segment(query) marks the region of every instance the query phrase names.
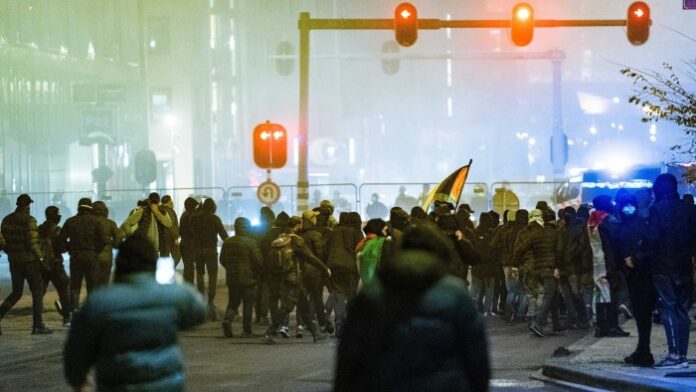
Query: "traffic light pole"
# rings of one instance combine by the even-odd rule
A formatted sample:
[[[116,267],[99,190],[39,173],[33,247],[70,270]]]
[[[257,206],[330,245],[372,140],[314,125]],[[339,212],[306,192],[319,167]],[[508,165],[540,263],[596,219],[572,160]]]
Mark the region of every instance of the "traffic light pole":
[[[299,20],[300,42],[299,63],[300,67],[299,74],[300,85],[299,89],[300,99],[299,106],[298,151],[298,181],[297,206],[299,212],[308,209],[309,196],[308,185],[308,139],[310,34],[311,30],[394,30],[394,19],[311,19],[309,12],[301,12]],[[564,142],[563,127],[561,115],[560,90],[560,60],[552,61],[554,66],[554,108],[553,131],[554,138],[552,149],[556,158],[554,163],[554,177],[562,176],[564,169]],[[510,28],[512,24],[511,20],[458,20],[418,19],[418,30],[436,30],[444,28]],[[627,26],[627,21],[623,19],[609,20],[542,20],[534,20],[534,28],[579,27],[620,27]]]

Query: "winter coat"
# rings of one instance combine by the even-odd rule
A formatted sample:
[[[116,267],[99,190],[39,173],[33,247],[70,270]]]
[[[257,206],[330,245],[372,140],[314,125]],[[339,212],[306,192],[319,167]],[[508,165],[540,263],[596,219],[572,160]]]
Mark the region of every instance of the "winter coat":
[[[175,249],[176,243],[179,239],[180,233],[179,220],[175,211],[171,208],[163,206],[161,208],[162,213],[168,216],[171,222],[171,226],[164,230],[164,236],[159,236],[165,240],[160,245],[160,254],[164,257],[177,254],[179,252]]]
[[[164,231],[171,227],[172,223],[168,215],[161,209],[157,212],[153,211],[150,206],[142,208],[138,208],[121,224],[121,229],[127,237],[137,231],[142,232],[151,242],[156,250],[160,250],[161,243],[164,239]]]
[[[190,208],[185,210],[182,214],[179,221],[179,232],[181,239],[180,244],[180,248],[182,252],[189,252],[193,250],[195,244],[194,233],[193,228],[191,223],[193,218],[198,212],[194,205]]]
[[[615,239],[615,245],[617,257],[621,270],[627,275],[633,272],[625,263],[626,258],[631,257],[634,264],[634,268],[646,271],[650,269],[650,265],[653,257],[647,245],[648,227],[647,222],[637,213],[631,216],[624,216],[617,228]]]
[[[0,231],[4,240],[4,251],[13,262],[27,262],[41,259],[43,256],[39,248],[37,223],[34,217],[30,215],[28,210],[25,211],[18,207],[17,210],[4,218],[0,226]]]
[[[574,274],[579,275],[585,273],[591,273],[593,269],[592,251],[589,240],[586,222],[580,218],[574,217],[566,220],[561,231],[562,251],[560,262],[562,268],[569,274]]]
[[[519,265],[523,264],[523,258],[527,252],[531,252],[533,263],[532,269],[537,277],[550,276],[555,268],[558,268],[558,261],[562,249],[556,226],[553,222],[546,222],[543,227],[536,223],[530,223],[526,230],[521,231],[516,241],[514,253],[515,265]]]
[[[235,223],[235,235],[224,240],[221,251],[220,258],[220,264],[226,268],[228,275],[232,278],[232,282],[228,282],[244,287],[253,285],[257,283],[261,269],[263,265],[263,259],[257,243],[253,237],[251,231],[251,227],[238,220]]]
[[[330,235],[327,245],[327,263],[330,269],[338,268],[351,271],[357,271],[356,266],[356,248],[359,243],[364,237],[362,231],[349,222],[343,224],[339,224]]]
[[[482,227],[476,229],[476,238],[473,244],[476,251],[481,256],[481,261],[472,267],[472,276],[483,279],[495,276],[499,265],[499,263],[491,245],[495,230],[492,228],[480,228]]]
[[[53,255],[43,254],[44,258],[47,263],[54,262],[63,262],[62,253],[59,247],[59,242],[58,241],[62,228],[55,223],[50,221],[46,221],[38,226],[38,233],[39,241],[50,241],[50,245]]]
[[[210,210],[202,207],[200,212],[199,212],[191,218],[191,228],[193,232],[194,246],[197,250],[217,250],[218,236],[224,241],[229,236],[220,218],[216,215],[214,210]]]
[[[678,274],[684,276],[691,276],[692,266],[691,260],[696,244],[696,215],[693,208],[678,198],[677,194],[664,196],[656,201],[650,209],[648,232],[649,245],[653,250],[655,256],[652,263],[653,272],[657,274]]]
[[[5,241],[1,233],[0,234],[0,251],[4,250],[5,245]]]
[[[85,211],[79,211],[77,215],[67,219],[60,234],[59,240],[60,248],[67,251],[72,254],[74,252],[93,252],[100,253],[107,244],[112,243],[104,225],[100,222],[100,218]]]
[[[447,266],[430,254],[422,251],[408,250],[399,254],[389,268],[380,270],[377,283],[365,287],[350,303],[338,350],[334,390],[338,392],[349,391],[369,392],[374,391],[485,391],[488,387],[490,368],[485,328],[468,293],[465,283],[460,279],[446,274]]]
[[[521,230],[525,228],[525,223],[514,221],[509,221],[498,230],[492,241],[491,247],[495,250],[500,260],[503,267],[511,267],[514,263],[514,247],[517,236]]]
[[[89,296],[85,304],[73,318],[64,352],[65,376],[71,386],[82,385],[92,364],[96,366],[96,379],[98,391],[181,391],[184,387],[182,352],[177,342],[177,331],[189,329],[205,321],[206,309],[202,297],[187,285],[159,285],[152,273],[142,273],[120,278],[112,285],[96,291]]]

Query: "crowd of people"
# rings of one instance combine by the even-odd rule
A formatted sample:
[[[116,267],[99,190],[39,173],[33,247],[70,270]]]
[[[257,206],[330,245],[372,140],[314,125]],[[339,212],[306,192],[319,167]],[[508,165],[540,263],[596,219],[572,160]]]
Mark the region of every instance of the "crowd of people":
[[[76,323],[70,332],[77,349],[65,351],[75,361],[89,349],[77,334],[95,338],[84,320],[102,317],[94,307],[117,308],[109,291],[95,289],[109,285],[113,263],[113,248],[119,248],[115,281],[132,281],[132,271],[154,272],[157,257],[166,257],[183,264],[183,279],[207,299],[207,310],[187,293],[177,293],[194,315],[177,327],[190,327],[206,319],[220,322],[223,336],[233,338],[233,322],[241,319],[242,338],[254,337],[254,325],[265,327],[264,340],[272,344],[277,338],[302,337],[307,330],[316,342],[332,334],[341,339],[338,353],[336,390],[414,389],[413,385],[439,385],[452,389],[484,390],[490,373],[483,318],[502,317],[509,323],[527,322],[532,334],[543,337],[569,329],[595,329],[595,336],[622,337],[630,335],[619,326],[619,312],[636,319],[639,337],[636,351],[624,359],[628,364],[666,368],[688,368],[689,310],[693,301],[693,261],[696,230],[696,208],[689,194],[680,200],[675,177],[661,174],[654,183],[652,205],[647,191],[636,195],[621,189],[614,199],[599,195],[591,205],[564,208],[556,212],[542,201],[533,210],[485,211],[473,220],[474,211],[465,203],[456,208],[448,202],[436,202],[433,210],[391,208],[388,222],[376,217],[365,222],[357,212],[341,212],[336,221],[332,203],[327,200],[295,217],[263,206],[258,226],[241,216],[234,221],[232,237],[216,212],[215,200],[187,198],[180,218],[174,210],[171,197],[153,193],[139,204],[120,226],[109,219],[107,204],[82,198],[77,213],[60,228],[60,210],[52,205],[45,210],[46,221],[39,226],[30,214],[31,196],[19,195],[16,210],[2,220],[0,244],[9,257],[13,291],[0,306],[0,319],[20,299],[25,279],[33,295],[33,334],[51,333],[42,320],[42,305],[48,282],[54,285],[60,299],[55,304],[66,325]],[[650,349],[650,331],[656,306],[668,336],[669,354],[655,365]],[[215,306],[218,264],[223,265],[228,291],[228,306],[222,313]],[[137,307],[132,301],[156,302],[156,297],[143,294],[136,300],[118,299],[126,305]],[[84,368],[71,373],[74,386],[84,382]],[[80,306],[80,291],[84,279],[88,295],[84,311]],[[181,302],[168,303],[168,312],[184,312]],[[70,277],[63,266],[63,252],[70,255]],[[418,360],[400,361],[405,355]]]

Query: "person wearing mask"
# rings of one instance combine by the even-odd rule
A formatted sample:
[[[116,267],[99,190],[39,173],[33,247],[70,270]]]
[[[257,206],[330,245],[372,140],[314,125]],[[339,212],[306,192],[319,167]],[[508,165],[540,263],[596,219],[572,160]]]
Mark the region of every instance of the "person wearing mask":
[[[58,240],[61,229],[59,225],[62,217],[57,206],[50,206],[45,209],[46,221],[38,226],[38,239],[41,252],[44,257],[47,268],[43,271],[44,296],[50,282],[55,288],[58,295],[59,299],[54,302],[56,308],[63,318],[64,327],[70,325],[71,311],[72,310],[70,298],[70,280],[65,270],[63,263],[63,258],[58,246]]]
[[[522,294],[520,276],[519,271],[513,271],[514,267],[514,248],[515,242],[520,231],[526,227],[528,222],[528,210],[521,209],[516,211],[508,211],[508,221],[497,233],[493,239],[492,244],[493,249],[497,249],[503,268],[507,293],[504,310],[504,316],[507,321],[514,321],[520,316],[525,307],[526,299]]]
[[[197,200],[192,197],[187,197],[184,202],[184,207],[185,209],[180,218],[179,227],[181,240],[180,245],[180,252],[184,266],[183,275],[184,281],[193,285],[196,268],[195,259],[195,243],[193,227],[191,223],[193,218],[199,211],[199,204]]]
[[[693,290],[693,267],[692,260],[696,244],[696,214],[693,207],[680,200],[677,191],[677,180],[672,174],[660,174],[653,183],[654,203],[650,209],[647,237],[648,246],[653,249],[654,255],[652,262],[653,281],[657,294],[657,302],[667,338],[669,352],[664,359],[655,364],[656,368],[666,369],[685,368],[689,366],[687,355],[691,322],[688,313],[690,307]]]
[[[100,289],[88,298],[80,312],[75,315],[63,353],[64,373],[68,383],[77,391],[94,390],[93,381],[88,377],[91,367],[95,368],[97,391],[159,391],[164,392],[184,390],[183,355],[177,341],[177,331],[191,329],[205,321],[205,305],[200,295],[187,285],[173,284],[158,284],[155,275],[158,253],[151,240],[141,233],[135,233],[125,240],[119,249],[116,261],[114,284]]]
[[[356,251],[357,246],[364,237],[363,233],[360,229],[361,221],[360,216],[346,213],[341,215],[337,226],[330,235],[327,245],[327,265],[332,271],[332,276],[331,281],[336,297],[336,301],[334,310],[335,316],[334,327],[336,336],[340,336],[341,330],[345,315],[346,305],[352,298],[355,294],[357,290],[359,278],[356,261]]]
[[[334,391],[432,391],[467,391],[478,392],[487,391],[491,372],[487,339],[484,324],[475,307],[462,280],[449,274],[454,254],[450,241],[434,227],[422,225],[407,230],[404,234],[402,251],[392,260],[387,260],[377,271],[376,284],[366,285],[351,303],[338,349],[334,385]]]
[[[638,331],[638,344],[636,350],[624,359],[627,364],[650,368],[654,363],[654,358],[651,353],[650,346],[650,339],[652,324],[652,313],[655,307],[656,295],[650,263],[652,259],[650,251],[646,246],[647,229],[647,221],[638,214],[636,197],[632,195],[627,194],[617,199],[617,207],[620,217],[620,222],[617,228],[616,243],[617,254],[620,267],[626,277],[630,299],[634,309],[634,316]]]
[[[239,217],[234,221],[235,235],[224,240],[220,256],[220,262],[226,271],[226,283],[228,287],[228,305],[222,325],[224,337],[233,337],[232,324],[237,309],[241,303],[243,307],[242,313],[243,329],[242,337],[252,337],[252,316],[258,281],[259,272],[263,264],[263,259],[257,243],[251,231],[251,224],[248,219]]]
[[[546,323],[549,312],[551,312],[554,332],[562,330],[558,318],[557,296],[559,272],[558,266],[559,242],[558,233],[555,223],[555,212],[547,208],[545,213],[538,209],[530,211],[529,218],[528,233],[519,235],[515,245],[514,257],[516,266],[522,264],[524,257],[528,252],[532,252],[533,262],[533,274],[543,291],[542,300],[535,318],[529,325],[529,330],[537,336],[543,337],[547,335],[542,326]]]
[[[9,311],[22,298],[25,281],[29,284],[32,297],[32,317],[33,321],[32,334],[49,334],[53,332],[42,322],[44,286],[42,273],[46,268],[46,264],[40,249],[38,241],[38,232],[36,220],[30,213],[30,206],[33,201],[29,195],[23,194],[16,199],[16,210],[5,217],[0,225],[0,231],[5,241],[4,250],[8,256],[12,287],[12,293],[0,304],[0,321]]]
[[[199,212],[191,218],[191,224],[193,235],[195,251],[196,273],[197,287],[201,294],[205,294],[205,275],[207,269],[208,277],[208,289],[207,293],[208,309],[208,318],[212,321],[218,321],[218,313],[214,301],[216,295],[218,268],[218,237],[223,241],[228,238],[228,234],[221,220],[216,214],[216,204],[212,198],[207,198],[203,203]]]
[[[60,233],[58,241],[60,252],[67,250],[70,256],[71,303],[73,311],[79,309],[81,287],[84,279],[88,295],[92,293],[93,289],[98,286],[99,278],[99,265],[98,256],[110,241],[109,236],[99,218],[92,213],[93,208],[91,200],[87,198],[81,198],[78,203],[78,214],[67,219]]]
[[[113,249],[117,248],[123,236],[115,222],[108,218],[109,211],[105,203],[101,201],[97,201],[93,203],[93,212],[98,218],[108,236],[108,240],[102,250],[98,255],[98,267],[97,286],[107,285],[110,281],[113,264]]]
[[[121,230],[128,236],[136,232],[143,234],[150,240],[159,253],[165,245],[165,232],[172,226],[172,222],[168,215],[162,212],[160,205],[160,197],[158,193],[154,192],[149,195],[147,200],[140,206],[134,210],[132,214],[125,220],[121,226]]]

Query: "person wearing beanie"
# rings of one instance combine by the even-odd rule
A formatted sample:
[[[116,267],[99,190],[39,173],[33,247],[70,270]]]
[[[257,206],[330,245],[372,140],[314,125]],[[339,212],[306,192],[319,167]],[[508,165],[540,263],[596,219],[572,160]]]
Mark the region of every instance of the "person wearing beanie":
[[[32,297],[32,317],[33,321],[32,334],[49,334],[53,332],[43,323],[43,305],[44,285],[42,275],[47,266],[38,242],[38,232],[36,220],[30,213],[30,205],[34,202],[28,194],[22,194],[17,198],[15,211],[3,218],[0,231],[5,240],[4,250],[8,257],[12,286],[12,293],[0,304],[0,319],[4,318],[7,313],[22,298],[25,281],[28,283]]]
[[[593,199],[594,210],[590,214],[588,224],[589,239],[592,251],[594,270],[593,278],[596,286],[596,310],[595,337],[626,337],[630,334],[619,327],[618,320],[618,294],[619,282],[622,278],[615,250],[616,239],[615,238],[618,225],[618,220],[613,213],[615,209],[611,198],[606,195],[601,195]]]
[[[93,204],[93,214],[97,216],[104,229],[108,235],[108,240],[102,250],[98,255],[98,277],[97,286],[107,285],[110,281],[113,264],[113,249],[118,247],[124,236],[123,232],[119,230],[118,226],[113,220],[109,219],[109,209],[103,201],[95,201]]]
[[[661,174],[655,180],[652,188],[656,200],[650,209],[647,238],[648,246],[653,250],[652,265],[653,278],[658,300],[658,306],[667,338],[669,354],[654,366],[661,369],[684,368],[690,366],[687,358],[689,342],[690,324],[689,311],[693,289],[693,270],[692,259],[696,249],[696,215],[693,208],[678,197],[676,178],[670,174]],[[635,264],[640,261],[630,258],[623,262]]]
[[[206,294],[205,274],[208,273],[208,288],[207,292],[208,308],[208,317],[211,321],[215,321],[219,320],[218,312],[214,302],[217,290],[218,262],[218,239],[224,241],[228,236],[227,230],[223,224],[221,218],[216,214],[217,208],[215,201],[211,198],[206,198],[203,203],[198,213],[192,217],[191,222],[193,233],[195,253],[196,277],[196,281],[199,292],[204,295]]]
[[[151,240],[141,233],[135,233],[125,240],[119,249],[116,261],[114,284],[98,290],[88,298],[80,312],[74,316],[63,354],[64,372],[68,383],[76,390],[95,390],[87,376],[93,366],[96,371],[96,390],[181,391],[185,388],[182,351],[177,342],[177,331],[190,329],[205,322],[205,305],[201,296],[188,285],[172,284],[159,284],[155,278],[158,251],[153,247]]]
[[[59,299],[54,302],[56,308],[63,318],[63,322],[64,326],[68,326],[70,322],[72,308],[70,298],[70,280],[64,268],[62,253],[58,247],[58,240],[61,229],[60,225],[61,217],[59,208],[55,206],[50,206],[45,209],[45,215],[46,221],[38,226],[38,235],[39,245],[45,261],[46,267],[43,272],[44,292],[44,296],[50,282],[52,283],[58,295]]]
[[[546,323],[549,312],[551,313],[554,333],[565,329],[560,325],[558,317],[558,288],[559,268],[558,261],[560,241],[555,222],[555,215],[552,210],[547,209],[545,214],[542,210],[535,209],[530,212],[528,226],[519,233],[514,252],[515,266],[524,265],[526,253],[531,253],[533,259],[532,274],[538,283],[538,287],[543,288],[542,300],[537,313],[535,317],[528,327],[531,332],[540,337],[547,336],[542,326]],[[533,293],[533,287],[528,290]],[[529,298],[531,303],[534,298]]]
[[[93,209],[91,199],[83,198],[78,201],[78,214],[67,219],[59,235],[58,246],[61,251],[67,251],[70,256],[70,279],[71,303],[73,311],[79,309],[81,287],[84,279],[88,296],[97,287],[99,279],[99,269],[98,256],[111,240],[107,231],[99,218],[92,213]]]
[[[194,234],[191,222],[193,216],[199,212],[199,204],[197,200],[192,197],[187,197],[184,202],[184,211],[181,216],[179,222],[179,228],[181,240],[179,246],[182,259],[184,266],[183,277],[184,281],[190,284],[194,285],[195,267],[195,245]]]

